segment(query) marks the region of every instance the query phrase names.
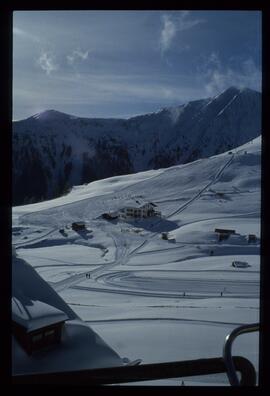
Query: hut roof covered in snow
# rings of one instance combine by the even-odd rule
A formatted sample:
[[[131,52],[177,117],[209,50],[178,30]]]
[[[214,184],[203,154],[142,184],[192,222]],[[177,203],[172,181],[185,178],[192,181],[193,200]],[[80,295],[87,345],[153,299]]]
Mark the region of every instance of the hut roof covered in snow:
[[[63,322],[68,319],[68,316],[62,311],[50,305],[43,302],[39,301],[28,300],[26,304],[14,296],[12,299],[12,319],[18,324],[24,327],[27,332],[33,331],[50,325],[58,323]]]

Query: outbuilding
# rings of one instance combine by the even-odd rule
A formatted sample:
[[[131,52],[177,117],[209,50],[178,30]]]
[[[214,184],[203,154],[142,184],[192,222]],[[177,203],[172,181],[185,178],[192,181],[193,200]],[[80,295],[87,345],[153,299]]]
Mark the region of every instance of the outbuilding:
[[[64,312],[52,306],[38,300],[23,302],[17,297],[12,297],[12,327],[13,333],[18,342],[29,355],[33,354],[33,353],[50,347],[61,342],[61,339],[63,326],[68,317]]]
[[[228,239],[230,235],[235,234],[235,230],[229,229],[224,229],[216,228],[214,232],[218,234],[218,241],[220,241]]]
[[[231,235],[231,234],[235,234],[235,230],[231,229],[224,229],[216,228],[215,231],[217,233],[221,233]]]
[[[168,240],[168,233],[166,232],[162,232],[161,234],[161,238],[164,240]]]
[[[251,266],[246,262],[242,261],[241,261],[233,261],[232,264],[233,267],[238,268],[246,268]]]
[[[85,222],[81,221],[76,221],[78,222],[73,222],[72,225],[72,229],[76,231],[79,230],[85,230],[86,228]]]
[[[248,243],[253,243],[257,241],[257,238],[255,234],[249,234],[247,240],[248,238]]]
[[[107,220],[114,220],[118,218],[119,216],[117,212],[106,212],[108,213],[104,213],[102,214],[102,218],[103,218]]]

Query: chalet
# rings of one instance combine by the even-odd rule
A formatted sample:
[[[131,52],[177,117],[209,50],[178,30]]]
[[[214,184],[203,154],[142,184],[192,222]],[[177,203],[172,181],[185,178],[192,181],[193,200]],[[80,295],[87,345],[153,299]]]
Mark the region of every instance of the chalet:
[[[13,333],[18,342],[29,355],[31,355],[35,352],[46,349],[61,342],[62,332],[63,326],[68,317],[64,312],[52,306],[38,300],[32,301],[30,299],[27,303],[20,301],[20,299],[16,297],[12,297],[12,327]]]
[[[144,218],[156,216],[160,216],[162,212],[157,211],[155,208],[158,206],[151,202],[146,203],[142,205],[137,201],[136,202],[133,206],[128,206],[120,210],[122,216],[125,217]]]
[[[122,358],[105,341],[100,335],[85,323],[59,295],[37,272],[32,266],[24,260],[13,255],[12,262],[12,294],[14,298],[10,301],[12,332],[12,346],[10,360],[12,377],[19,379],[21,375],[30,374],[42,374],[59,371],[68,372],[87,369],[88,370],[109,367],[123,366]],[[3,319],[2,327],[9,326]]]
[[[107,220],[113,220],[118,218],[119,216],[117,212],[106,212],[108,213],[103,213],[102,215],[102,219],[103,218]]]
[[[249,243],[253,243],[257,241],[257,238],[255,234],[249,234],[247,238],[248,242]]]
[[[220,241],[228,239],[230,235],[235,234],[235,230],[227,229],[222,229],[216,228],[214,232],[218,234],[218,241]]]
[[[72,226],[72,229],[76,231],[79,230],[85,230],[86,228],[85,222],[81,221],[76,221],[78,222],[73,222],[71,226]]]
[[[219,242],[225,240],[227,240],[229,238],[230,234],[224,233],[218,233],[218,240]]]
[[[235,234],[235,230],[229,229],[222,229],[216,228],[215,231],[217,233],[221,233],[231,235],[231,234]]]
[[[162,232],[161,234],[161,238],[165,240],[168,240],[168,233],[166,232]]]
[[[241,261],[233,261],[232,264],[233,267],[238,268],[246,268],[250,266],[247,262]]]

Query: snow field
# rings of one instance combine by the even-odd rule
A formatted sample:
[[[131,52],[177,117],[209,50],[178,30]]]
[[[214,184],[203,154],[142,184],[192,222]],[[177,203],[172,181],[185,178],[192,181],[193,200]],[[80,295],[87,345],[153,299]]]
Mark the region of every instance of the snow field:
[[[29,262],[59,293],[75,312],[121,355],[133,359],[142,359],[145,363],[221,356],[225,336],[237,326],[246,323],[259,322],[260,241],[260,138],[231,152],[171,168],[111,178],[76,187],[65,197],[42,203],[13,208],[13,239],[17,249],[17,254]],[[155,202],[162,213],[162,219],[107,221],[98,217],[105,211],[115,211],[138,198],[144,201]],[[249,358],[258,370],[258,334],[240,336],[235,343],[235,353]],[[58,230],[78,220],[86,221],[90,233],[77,233],[67,228],[67,237],[61,236]],[[202,385],[228,384],[225,376],[210,378],[186,379],[187,384]],[[223,242],[218,242],[215,228],[235,229],[236,233]],[[250,266],[243,269],[231,267],[234,260],[246,261]],[[256,234],[258,242],[248,244],[246,238],[247,234]],[[161,240],[161,232],[168,232],[175,242]],[[162,384],[179,384],[179,380],[166,380]]]

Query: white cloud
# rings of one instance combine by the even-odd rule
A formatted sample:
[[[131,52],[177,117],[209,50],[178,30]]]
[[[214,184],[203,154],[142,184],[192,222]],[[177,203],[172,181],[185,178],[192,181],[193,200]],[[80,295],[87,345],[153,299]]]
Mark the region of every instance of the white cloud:
[[[38,37],[31,34],[19,28],[15,27],[13,27],[13,35],[19,37],[30,40],[34,42],[40,42],[40,39]]]
[[[164,13],[161,18],[162,18],[163,26],[161,31],[160,42],[160,46],[162,54],[168,50],[171,46],[173,40],[177,33],[186,30],[188,30],[201,23],[206,21],[202,19],[190,19],[190,11],[182,11],[176,16],[169,15]],[[188,44],[182,48],[185,49],[189,49]]]
[[[58,69],[58,65],[55,62],[53,54],[51,52],[47,52],[43,51],[37,61],[38,65],[42,68],[41,69],[45,71],[47,75],[50,75],[51,72],[56,70]]]
[[[179,17],[178,18],[177,25],[177,29],[178,31],[182,31],[190,29],[195,26],[201,23],[205,22],[205,20],[201,19],[188,19],[188,17],[190,14],[190,12],[188,11],[182,11]]]
[[[67,62],[71,65],[73,65],[74,62],[79,59],[79,60],[84,61],[87,59],[88,59],[89,51],[90,50],[88,50],[84,52],[79,49],[76,49],[70,54],[66,56],[67,60]]]
[[[255,64],[253,58],[248,58],[239,62],[237,70],[229,64],[227,66],[223,66],[221,62],[218,54],[213,52],[210,55],[208,59],[203,61],[198,69],[198,74],[197,78],[201,81],[203,81],[204,87],[207,93],[212,95],[220,92],[230,86],[236,86],[240,88],[247,87],[252,88],[257,90],[261,90],[261,71]]]
[[[171,19],[172,18],[168,15],[163,15],[163,28],[161,32],[161,36],[160,40],[161,50],[162,52],[167,51],[170,46],[173,39],[177,31],[175,24]]]

